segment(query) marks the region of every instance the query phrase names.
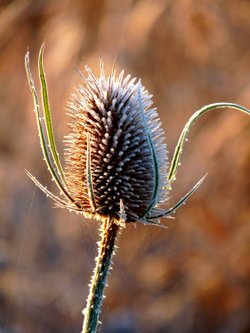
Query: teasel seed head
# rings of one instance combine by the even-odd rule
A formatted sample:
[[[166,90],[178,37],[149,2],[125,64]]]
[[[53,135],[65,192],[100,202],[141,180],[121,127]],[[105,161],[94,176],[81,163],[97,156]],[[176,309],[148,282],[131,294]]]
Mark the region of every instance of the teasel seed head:
[[[76,89],[69,104],[69,108],[71,120],[69,125],[70,130],[65,139],[66,143],[66,180],[70,193],[85,215],[101,219],[108,217],[118,221],[133,222],[139,219],[143,219],[157,205],[166,202],[167,196],[167,171],[168,167],[167,152],[164,133],[158,115],[156,108],[152,107],[152,97],[142,85],[140,81],[133,78],[129,75],[125,76],[123,71],[116,77],[114,69],[108,77],[105,76],[102,61],[101,63],[100,77],[96,77],[89,68],[85,65],[86,75],[82,74],[83,82]]]
[[[25,67],[28,81],[34,103],[34,107],[42,152],[49,171],[60,192],[59,196],[55,195],[39,182],[30,172],[26,170],[27,174],[38,187],[60,207],[67,208],[82,214],[88,218],[94,218],[108,224],[113,222],[123,226],[128,222],[141,222],[145,224],[154,224],[163,226],[159,223],[161,217],[170,217],[197,190],[204,180],[205,176],[200,179],[180,200],[167,210],[157,207],[161,204],[166,202],[168,193],[176,176],[180,158],[189,130],[202,115],[212,110],[224,108],[236,109],[250,116],[250,110],[238,104],[225,102],[209,104],[196,111],[186,123],[179,138],[168,170],[167,151],[164,141],[164,134],[156,109],[152,107],[152,98],[139,81],[129,75],[125,76],[123,71],[116,77],[114,67],[110,75],[106,79],[102,60],[100,68],[100,75],[98,79],[86,65],[85,69],[88,75],[81,74],[84,82],[76,88],[69,106],[71,118],[70,127],[70,132],[66,138],[66,175],[63,169],[57,149],[54,135],[46,80],[43,63],[44,43],[40,50],[38,60],[39,75],[41,88],[42,107],[39,101],[37,90],[30,70],[29,51],[25,54]]]

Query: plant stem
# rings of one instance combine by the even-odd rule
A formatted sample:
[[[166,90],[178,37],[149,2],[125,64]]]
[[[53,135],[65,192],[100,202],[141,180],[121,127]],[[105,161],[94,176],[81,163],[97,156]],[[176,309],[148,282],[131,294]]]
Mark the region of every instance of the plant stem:
[[[82,331],[82,333],[95,333],[97,329],[98,323],[98,319],[100,314],[102,301],[104,294],[104,289],[106,285],[107,278],[112,261],[112,257],[114,253],[115,247],[115,242],[117,234],[118,234],[119,226],[110,219],[104,222],[100,230],[101,232],[101,240],[98,244],[99,248],[98,255],[95,260],[96,260],[96,266],[92,278],[91,277],[90,289],[86,307],[83,311],[84,317]]]

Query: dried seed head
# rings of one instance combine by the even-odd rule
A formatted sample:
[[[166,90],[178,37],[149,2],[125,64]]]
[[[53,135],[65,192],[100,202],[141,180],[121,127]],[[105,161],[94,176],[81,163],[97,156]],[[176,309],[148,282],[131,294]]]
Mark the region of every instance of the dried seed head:
[[[167,173],[167,150],[164,141],[164,134],[156,109],[152,107],[152,98],[138,80],[131,79],[130,75],[124,77],[124,71],[117,78],[113,72],[107,79],[101,63],[101,74],[98,79],[88,67],[84,67],[89,75],[83,76],[84,84],[78,86],[69,105],[71,118],[70,131],[66,138],[66,175],[67,183],[73,197],[85,214],[101,218],[111,217],[115,219],[126,218],[126,222],[131,222],[144,217],[154,207],[158,204],[166,201]]]
[[[152,102],[151,97],[139,81],[128,76],[124,77],[123,71],[117,78],[113,72],[106,80],[102,62],[100,78],[96,78],[88,67],[85,67],[88,77],[83,76],[84,85],[77,88],[70,104],[71,117],[71,132],[67,137],[66,159],[67,165],[67,178],[63,171],[57,150],[53,130],[48,96],[48,92],[43,64],[44,45],[42,45],[38,60],[43,106],[41,107],[29,64],[29,51],[25,57],[25,65],[28,81],[33,98],[38,129],[43,156],[52,177],[61,193],[62,197],[54,195],[33,176],[27,171],[28,175],[35,184],[60,207],[67,208],[83,214],[87,217],[93,217],[108,222],[112,221],[121,224],[138,221],[147,224],[159,224],[159,218],[168,217],[180,207],[197,189],[202,183],[205,177],[198,181],[192,189],[173,206],[167,210],[156,208],[159,204],[165,202],[167,198],[167,192],[175,178],[182,150],[189,131],[197,119],[208,111],[220,108],[230,108],[238,110],[249,115],[250,110],[237,104],[231,103],[217,103],[206,105],[194,113],[185,125],[176,146],[169,170],[167,171],[167,152],[163,133],[156,109],[151,108]]]

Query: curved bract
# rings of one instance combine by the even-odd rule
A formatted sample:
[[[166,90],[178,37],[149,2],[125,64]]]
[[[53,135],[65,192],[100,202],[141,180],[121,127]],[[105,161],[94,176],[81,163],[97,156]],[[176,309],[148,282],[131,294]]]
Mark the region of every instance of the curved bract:
[[[168,173],[169,186],[174,181],[179,163],[180,157],[183,150],[183,147],[190,129],[199,118],[203,115],[208,112],[216,109],[229,108],[237,110],[247,114],[248,115],[250,115],[250,110],[238,104],[225,102],[221,102],[219,103],[215,103],[204,106],[193,114],[185,125],[180,136],[174,152],[174,153],[170,166]]]

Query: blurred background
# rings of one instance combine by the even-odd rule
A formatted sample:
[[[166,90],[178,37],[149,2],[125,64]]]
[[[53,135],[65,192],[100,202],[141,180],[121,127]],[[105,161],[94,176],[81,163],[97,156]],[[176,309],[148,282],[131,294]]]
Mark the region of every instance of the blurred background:
[[[82,69],[85,62],[98,74],[99,56],[103,55],[108,73],[117,55],[117,67],[139,78],[152,94],[162,120],[170,158],[183,125],[193,112],[205,104],[222,101],[235,102],[250,108],[250,0],[129,0],[125,1],[107,0],[0,0],[0,238],[0,333],[56,333],[81,332],[82,312],[88,292],[88,285],[94,264],[98,234],[98,222],[87,221],[67,211],[53,208],[53,204],[25,175],[26,168],[51,189],[55,189],[41,155],[31,97],[24,71],[24,55],[29,47],[33,74],[37,78],[37,57],[41,42],[46,41],[45,64],[56,136],[60,152],[63,157],[63,138],[67,131],[67,117],[65,107],[73,88],[81,79],[75,68]],[[200,178],[208,171],[208,176],[202,186],[176,214],[174,220],[162,220],[168,229],[129,224],[119,239],[119,249],[114,259],[114,269],[110,277],[101,318],[103,324],[100,331],[104,333],[246,333],[250,332],[250,153],[249,117],[234,110],[217,110],[208,114],[193,127],[183,153],[180,167],[167,207],[175,202]]]

